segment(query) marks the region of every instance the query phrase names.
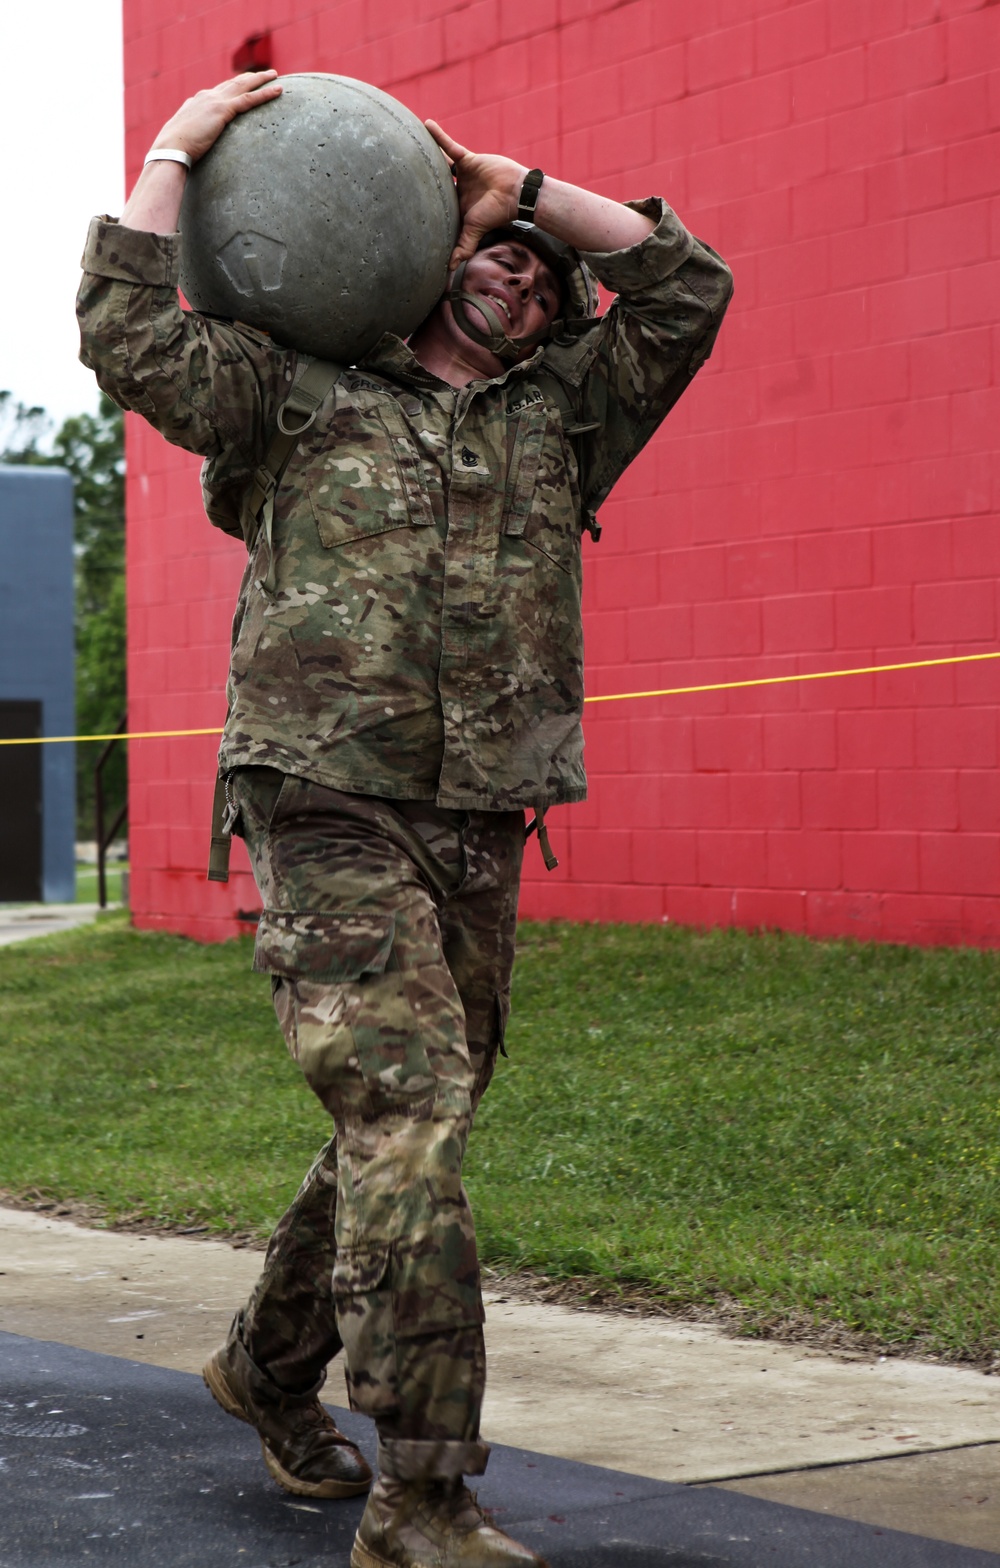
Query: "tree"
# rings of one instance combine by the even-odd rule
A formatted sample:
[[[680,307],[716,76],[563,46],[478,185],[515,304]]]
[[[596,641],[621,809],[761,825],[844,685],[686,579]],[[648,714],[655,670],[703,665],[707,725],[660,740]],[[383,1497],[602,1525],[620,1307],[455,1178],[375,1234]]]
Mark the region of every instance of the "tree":
[[[45,457],[38,446],[50,433],[52,423],[44,409],[38,406],[29,406],[15,400],[10,391],[0,391],[0,461],[7,464],[24,464],[53,461],[50,457]]]
[[[76,719],[78,734],[113,733],[126,706],[125,592],[124,573],[124,437],[122,412],[103,394],[97,412],[68,417],[52,437],[52,422],[43,409],[16,402],[10,392],[0,392],[0,462],[65,467],[74,480]],[[95,745],[77,746],[77,819],[79,836],[89,838],[93,835],[93,769],[99,751]],[[119,746],[105,770],[106,795],[111,819],[127,797],[126,747]]]

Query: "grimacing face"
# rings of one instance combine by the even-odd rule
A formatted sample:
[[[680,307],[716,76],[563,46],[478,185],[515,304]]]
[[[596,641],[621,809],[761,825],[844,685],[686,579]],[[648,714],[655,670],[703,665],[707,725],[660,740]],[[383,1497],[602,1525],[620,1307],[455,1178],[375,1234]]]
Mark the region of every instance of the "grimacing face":
[[[544,260],[528,247],[512,239],[502,241],[476,252],[467,264],[462,286],[465,292],[485,297],[498,316],[508,336],[516,340],[541,331],[556,319],[562,303],[562,286],[556,275]]]

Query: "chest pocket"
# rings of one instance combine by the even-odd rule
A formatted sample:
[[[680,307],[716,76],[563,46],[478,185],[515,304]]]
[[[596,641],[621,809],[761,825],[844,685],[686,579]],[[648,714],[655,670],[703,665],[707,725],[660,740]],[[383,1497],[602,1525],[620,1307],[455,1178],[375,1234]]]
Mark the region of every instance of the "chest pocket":
[[[308,496],[322,545],[327,549],[403,527],[423,527],[434,521],[417,447],[395,400],[389,395],[363,390],[338,395],[338,406],[332,423],[317,437],[309,461]]]
[[[520,539],[568,572],[579,571],[581,526],[574,460],[558,426],[558,415],[551,413],[541,400],[520,411],[506,489],[503,532],[508,539]]]

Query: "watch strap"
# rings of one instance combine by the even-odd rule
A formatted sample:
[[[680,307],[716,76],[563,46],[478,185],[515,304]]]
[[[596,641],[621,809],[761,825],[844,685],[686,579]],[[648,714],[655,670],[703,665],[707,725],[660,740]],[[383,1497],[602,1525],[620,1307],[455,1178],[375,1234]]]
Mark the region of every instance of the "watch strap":
[[[516,216],[514,222],[517,227],[533,227],[535,209],[544,175],[540,169],[534,168],[527,173],[522,184],[518,201]]]

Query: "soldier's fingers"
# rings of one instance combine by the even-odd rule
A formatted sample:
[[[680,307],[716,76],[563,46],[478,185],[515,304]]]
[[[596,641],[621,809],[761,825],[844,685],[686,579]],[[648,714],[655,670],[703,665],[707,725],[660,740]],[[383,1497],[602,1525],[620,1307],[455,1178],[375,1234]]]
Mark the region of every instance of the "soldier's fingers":
[[[466,223],[462,229],[450,259],[449,266],[453,269],[459,265],[462,261],[470,259],[476,252],[479,242],[486,230],[480,225],[471,225]]]
[[[242,73],[220,84],[216,90],[231,95],[240,95],[259,90],[273,81],[277,76],[277,71],[272,68],[262,71]]]
[[[210,113],[221,115],[223,125],[246,111],[281,95],[283,88],[276,80],[277,72],[272,69],[265,72],[248,72],[232,78],[199,96]]]
[[[241,111],[248,109],[281,95],[284,87],[279,83],[274,81],[263,84],[257,88],[245,92],[235,101],[237,108]]]
[[[469,156],[469,150],[459,143],[446,132],[434,121],[430,119],[424,121],[425,126],[451,161],[456,163],[465,157]]]

